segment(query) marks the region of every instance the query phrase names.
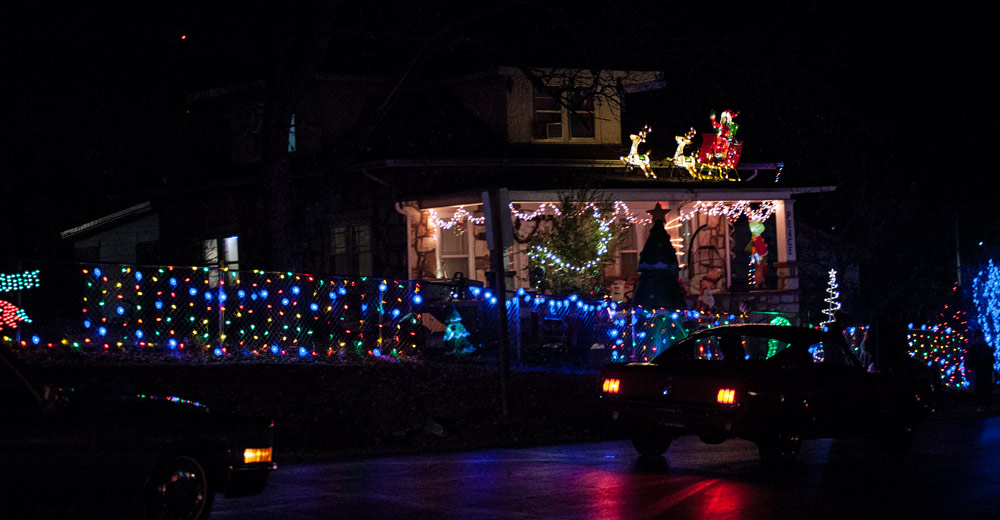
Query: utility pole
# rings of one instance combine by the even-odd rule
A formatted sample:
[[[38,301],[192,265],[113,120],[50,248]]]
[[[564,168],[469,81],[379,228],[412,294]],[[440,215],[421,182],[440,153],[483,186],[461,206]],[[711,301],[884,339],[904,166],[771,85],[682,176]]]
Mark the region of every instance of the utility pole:
[[[491,266],[494,277],[494,288],[497,300],[497,310],[499,317],[500,380],[502,415],[505,420],[508,416],[509,410],[509,332],[507,315],[506,298],[504,252],[507,248],[505,237],[504,226],[511,227],[510,219],[508,215],[509,208],[501,205],[500,189],[491,186],[486,197],[488,202],[487,209],[487,221],[490,225],[488,231]]]

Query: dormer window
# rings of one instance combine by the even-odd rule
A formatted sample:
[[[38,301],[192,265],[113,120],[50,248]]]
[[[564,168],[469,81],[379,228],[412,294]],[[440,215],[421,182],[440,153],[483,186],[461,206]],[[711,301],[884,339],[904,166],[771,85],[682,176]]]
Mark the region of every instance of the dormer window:
[[[595,138],[595,126],[593,92],[585,88],[556,88],[543,90],[536,87],[534,93],[534,127],[533,136],[535,140],[558,141],[568,141],[578,139],[586,139],[590,140]]]

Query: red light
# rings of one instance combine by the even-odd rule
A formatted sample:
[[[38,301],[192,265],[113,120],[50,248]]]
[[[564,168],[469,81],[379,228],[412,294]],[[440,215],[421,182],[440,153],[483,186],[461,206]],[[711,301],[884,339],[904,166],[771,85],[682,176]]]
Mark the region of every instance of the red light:
[[[735,400],[735,389],[729,388],[722,388],[718,390],[717,399],[717,403],[729,405],[734,404]]]
[[[620,383],[620,379],[612,379],[608,378],[603,381],[602,389],[604,393],[615,394],[619,392]]]

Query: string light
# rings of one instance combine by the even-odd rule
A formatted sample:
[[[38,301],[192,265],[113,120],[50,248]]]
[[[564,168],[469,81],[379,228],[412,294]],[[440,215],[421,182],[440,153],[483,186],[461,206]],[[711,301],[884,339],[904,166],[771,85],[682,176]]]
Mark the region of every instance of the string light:
[[[650,165],[651,155],[648,151],[645,155],[638,152],[639,144],[644,143],[647,135],[652,131],[648,125],[644,125],[642,129],[636,134],[631,134],[630,137],[632,144],[628,155],[620,157],[621,162],[631,169],[636,168],[640,169],[644,174],[646,178],[657,178]]]
[[[38,287],[40,284],[39,276],[40,270],[28,271],[17,274],[6,274],[0,273],[0,292],[9,292],[32,289]]]
[[[996,360],[998,351],[1000,351],[1000,270],[990,258],[985,269],[979,271],[974,278],[972,287],[974,304],[977,314],[976,319],[984,335],[986,341],[992,348],[994,352],[994,369],[1000,369],[1000,364]]]
[[[838,286],[835,269],[829,270],[829,278],[827,292],[829,296],[823,300],[828,304],[827,308],[821,311],[828,318],[819,324],[820,327],[824,327],[835,322],[835,313],[841,309],[841,304],[838,300],[840,294],[837,290]]]
[[[2,330],[6,327],[12,329],[17,327],[19,321],[29,323],[31,322],[24,310],[11,303],[4,300],[0,300],[0,330]]]
[[[713,216],[726,216],[732,223],[745,215],[748,219],[762,222],[768,219],[776,209],[777,201],[762,201],[756,209],[752,208],[748,200],[741,200],[734,203],[730,203],[722,201],[700,201],[695,203],[691,209],[687,210],[681,209],[679,213],[681,222],[685,222],[693,218],[695,214],[701,213]]]

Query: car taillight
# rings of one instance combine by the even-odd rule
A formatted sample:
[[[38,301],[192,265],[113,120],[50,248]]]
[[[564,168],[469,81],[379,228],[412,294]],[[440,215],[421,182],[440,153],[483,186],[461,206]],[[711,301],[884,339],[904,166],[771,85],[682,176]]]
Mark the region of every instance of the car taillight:
[[[619,392],[620,380],[608,378],[603,381],[602,389],[604,393],[615,394]]]
[[[272,458],[272,448],[249,448],[244,450],[244,463],[246,464],[271,462]]]
[[[736,392],[735,389],[729,388],[720,388],[717,395],[717,402],[721,404],[733,404],[735,401],[735,396]]]

